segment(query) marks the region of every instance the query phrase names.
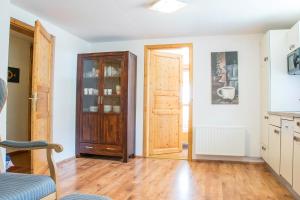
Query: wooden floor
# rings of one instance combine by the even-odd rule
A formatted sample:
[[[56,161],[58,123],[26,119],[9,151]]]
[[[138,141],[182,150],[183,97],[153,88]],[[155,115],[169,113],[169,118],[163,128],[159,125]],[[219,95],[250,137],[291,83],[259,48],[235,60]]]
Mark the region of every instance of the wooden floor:
[[[160,155],[150,156],[152,158],[170,159],[172,159],[187,160],[188,158],[188,149],[182,149],[182,151],[178,153],[161,154]]]
[[[198,161],[190,162],[183,160],[151,159],[138,158],[131,160],[127,164],[116,161],[99,159],[83,158],[78,158],[63,163],[58,167],[59,175],[59,195],[62,196],[72,193],[77,192],[93,194],[106,195],[115,200],[215,200],[262,200],[269,199],[284,200],[293,199],[285,188],[279,184],[263,164],[221,163],[223,162],[200,162]]]

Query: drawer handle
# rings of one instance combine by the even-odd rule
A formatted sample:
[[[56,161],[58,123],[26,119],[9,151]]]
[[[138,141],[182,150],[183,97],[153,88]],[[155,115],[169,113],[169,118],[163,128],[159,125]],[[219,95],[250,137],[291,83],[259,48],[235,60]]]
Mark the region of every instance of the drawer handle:
[[[115,148],[111,148],[107,147],[106,150],[117,150]]]
[[[297,122],[296,124],[299,128],[300,126],[300,122]]]
[[[280,132],[278,130],[274,130],[274,133],[279,134]]]
[[[269,117],[267,116],[265,116],[264,119],[269,119]]]
[[[89,146],[85,146],[86,149],[93,149],[93,147]]]
[[[300,142],[300,138],[295,136],[294,137],[294,141],[296,142]]]

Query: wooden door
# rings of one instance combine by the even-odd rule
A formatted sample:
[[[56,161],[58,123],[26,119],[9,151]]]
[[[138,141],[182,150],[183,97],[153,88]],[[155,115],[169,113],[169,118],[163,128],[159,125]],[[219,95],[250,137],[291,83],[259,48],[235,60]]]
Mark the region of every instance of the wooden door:
[[[33,59],[32,76],[32,93],[31,126],[31,140],[44,140],[50,142],[52,141],[52,80],[53,64],[54,42],[54,37],[47,32],[38,20],[35,24],[34,41]],[[32,152],[32,159],[31,164],[32,168],[32,172],[38,174],[42,174],[46,172],[48,168],[45,150],[36,150]]]
[[[182,150],[181,139],[181,125],[182,121],[181,108],[181,96],[180,98],[182,81],[182,56],[180,55],[150,51],[150,117],[149,138],[150,156],[154,155],[179,152]]]

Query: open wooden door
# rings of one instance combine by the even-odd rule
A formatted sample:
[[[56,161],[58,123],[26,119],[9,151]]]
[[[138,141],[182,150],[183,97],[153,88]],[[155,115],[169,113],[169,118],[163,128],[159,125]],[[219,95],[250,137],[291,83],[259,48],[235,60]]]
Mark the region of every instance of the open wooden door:
[[[182,69],[183,66],[182,61],[182,56],[168,53],[163,53],[153,50],[150,53],[150,95],[149,93],[150,101],[149,144],[149,150],[150,156],[161,154],[180,152],[182,150],[181,139],[181,126],[182,122],[181,101]]]
[[[32,100],[31,107],[31,141],[42,140],[52,142],[52,81],[54,45],[54,37],[47,32],[38,20],[35,24],[33,55],[32,80],[32,98],[29,98]],[[31,161],[32,173],[37,174],[45,174],[48,168],[46,153],[45,150],[34,150],[32,152]]]

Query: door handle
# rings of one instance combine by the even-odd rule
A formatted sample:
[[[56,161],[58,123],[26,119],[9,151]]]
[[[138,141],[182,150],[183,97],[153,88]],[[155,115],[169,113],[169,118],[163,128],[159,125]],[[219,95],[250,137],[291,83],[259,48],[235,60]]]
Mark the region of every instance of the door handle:
[[[32,95],[32,97],[28,98],[28,99],[32,101],[32,110],[36,112],[37,108],[37,100],[39,99],[37,93],[38,92],[34,92]]]
[[[300,138],[295,136],[294,137],[294,141],[296,142],[300,142]]]
[[[37,93],[38,92],[35,92],[31,95],[33,96],[28,98],[28,99],[33,101],[37,101],[39,99]]]

